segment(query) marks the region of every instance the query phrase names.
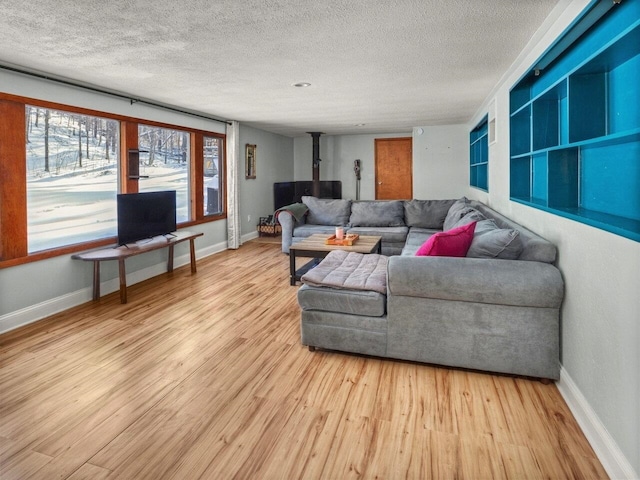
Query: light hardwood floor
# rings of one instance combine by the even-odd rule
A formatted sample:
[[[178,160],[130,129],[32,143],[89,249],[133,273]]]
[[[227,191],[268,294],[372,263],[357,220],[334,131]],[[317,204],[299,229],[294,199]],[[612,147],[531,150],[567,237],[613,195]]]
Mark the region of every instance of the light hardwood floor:
[[[296,289],[288,284],[288,257],[279,252],[279,244],[252,240],[236,251],[227,251],[199,261],[197,275],[191,276],[188,266],[129,287],[129,304],[120,304],[117,292],[0,337],[0,479],[250,479],[370,479],[603,478],[607,476],[555,387],[537,381],[323,351],[310,352],[300,344]]]

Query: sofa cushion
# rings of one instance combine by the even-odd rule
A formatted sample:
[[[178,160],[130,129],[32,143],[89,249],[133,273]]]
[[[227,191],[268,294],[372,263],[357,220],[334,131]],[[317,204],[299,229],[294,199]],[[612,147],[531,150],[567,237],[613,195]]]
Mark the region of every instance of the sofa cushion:
[[[353,227],[392,227],[405,226],[404,217],[404,207],[402,201],[358,201],[352,203],[349,225]]]
[[[485,205],[480,202],[475,201],[471,201],[471,206],[484,213],[486,217],[494,220],[498,228],[507,229],[514,229],[519,231],[519,238],[523,245],[523,249],[517,260],[536,261],[550,263],[554,263],[557,255],[557,248],[554,244],[505,216]]]
[[[483,258],[518,259],[523,249],[523,245],[520,239],[518,230],[512,229],[500,229],[493,220],[482,220],[477,223],[472,243],[467,253],[466,257]]]
[[[431,236],[440,231],[440,230],[412,227],[410,230],[405,243],[402,250],[401,255],[406,256],[414,256],[416,252]]]
[[[440,232],[442,230],[429,229],[415,228],[411,228],[407,237],[406,241],[406,245],[414,245],[418,247],[424,243],[433,235]]]
[[[304,224],[294,228],[293,233],[293,241],[300,240],[314,234],[322,234],[331,235],[335,234],[335,227],[330,225],[316,225]]]
[[[302,196],[302,201],[309,209],[307,220],[308,224],[320,225],[345,226],[348,224],[351,212],[351,200],[343,199],[322,199],[311,196]]]
[[[433,235],[416,251],[416,256],[437,256],[460,257],[465,257],[473,239],[476,222],[473,222],[466,225],[461,226],[445,232],[440,232]]]
[[[460,199],[455,201],[450,208],[447,214],[443,223],[443,230],[446,231],[455,227],[453,226],[469,212],[471,207],[467,198],[463,197]]]
[[[303,284],[297,294],[299,306],[304,310],[313,310],[335,312],[345,314],[364,316],[380,317],[386,314],[386,295],[374,291],[366,290],[344,290],[326,287],[320,287]]]
[[[308,285],[328,287],[342,289],[375,291],[386,295],[386,269],[388,260],[387,256],[376,254],[365,254],[340,250],[333,250],[315,267],[306,272],[301,278],[302,282]]]
[[[347,229],[347,233],[354,233],[359,235],[372,236],[381,236],[383,242],[405,243],[409,229],[407,226],[399,226],[397,227],[351,227]]]
[[[470,207],[471,208],[463,210],[464,216],[455,223],[451,228],[456,228],[470,223],[474,221],[481,221],[486,219],[485,215],[484,215],[479,211],[474,208]]]
[[[404,201],[404,210],[405,222],[407,226],[442,230],[445,219],[449,211],[455,200],[414,200]]]

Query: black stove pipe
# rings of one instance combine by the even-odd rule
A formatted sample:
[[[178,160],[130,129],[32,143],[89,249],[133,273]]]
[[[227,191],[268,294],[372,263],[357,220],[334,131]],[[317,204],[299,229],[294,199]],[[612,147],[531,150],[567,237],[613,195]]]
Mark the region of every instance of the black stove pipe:
[[[320,197],[320,146],[319,139],[323,132],[307,132],[312,136],[313,144],[312,156],[313,160],[312,195],[316,197]]]

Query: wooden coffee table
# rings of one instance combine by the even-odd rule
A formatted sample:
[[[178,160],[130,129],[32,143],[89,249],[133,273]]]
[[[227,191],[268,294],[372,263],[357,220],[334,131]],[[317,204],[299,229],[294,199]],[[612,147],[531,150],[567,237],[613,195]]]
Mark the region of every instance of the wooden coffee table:
[[[314,234],[290,246],[289,257],[290,255],[290,284],[294,286],[299,279],[311,268],[317,264],[319,259],[326,257],[328,253],[334,250],[342,250],[367,254],[372,253],[381,253],[381,236],[360,236],[353,246],[349,246],[331,245],[325,244],[325,240],[331,236],[327,234]],[[299,269],[296,270],[296,257],[311,257],[315,259],[309,262]]]

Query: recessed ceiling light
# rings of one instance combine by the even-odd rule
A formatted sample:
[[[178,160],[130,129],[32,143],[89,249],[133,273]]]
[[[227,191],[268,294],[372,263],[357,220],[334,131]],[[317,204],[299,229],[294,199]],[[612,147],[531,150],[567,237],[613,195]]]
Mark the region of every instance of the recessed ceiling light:
[[[311,86],[311,84],[307,82],[301,82],[293,84],[293,86],[297,87],[301,87],[302,88]]]

